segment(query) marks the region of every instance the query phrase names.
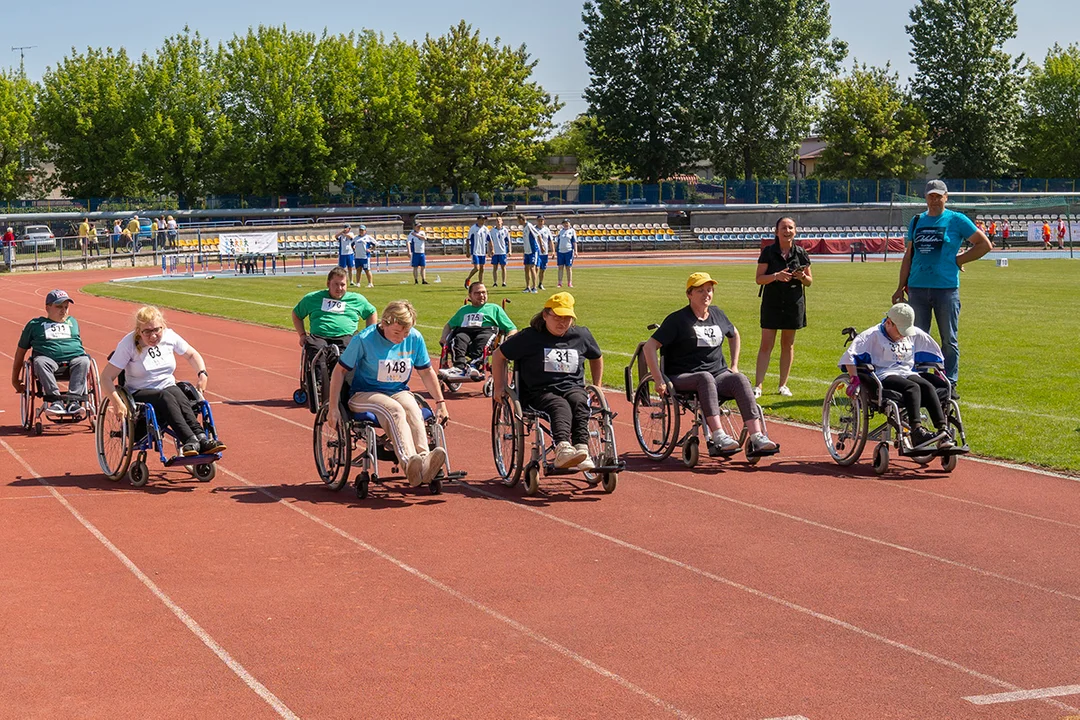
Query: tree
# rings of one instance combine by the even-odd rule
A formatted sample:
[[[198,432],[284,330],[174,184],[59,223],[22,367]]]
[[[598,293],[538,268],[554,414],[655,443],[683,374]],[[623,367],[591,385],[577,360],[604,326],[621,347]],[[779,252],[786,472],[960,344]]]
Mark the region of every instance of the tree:
[[[701,61],[709,70],[700,110],[715,171],[728,177],[742,176],[747,179],[785,175],[801,140],[809,133],[816,115],[816,101],[846,55],[846,44],[831,37],[831,23],[828,0],[730,0],[710,3],[711,31],[701,52]]]
[[[549,141],[549,153],[558,156],[572,156],[576,158],[579,182],[584,183],[605,183],[615,178],[631,175],[633,171],[626,165],[621,165],[612,162],[603,157],[599,148],[602,142],[601,137],[603,131],[595,117],[585,113],[564,124],[561,131]]]
[[[1016,139],[1015,124],[1019,114],[1019,95],[1023,77],[1021,69],[1023,55],[1013,59],[1003,48],[1004,43],[1017,35],[1015,0],[920,0],[910,12],[911,24],[905,27],[912,41],[911,56],[916,69],[911,88],[930,123],[932,146],[947,178],[984,178],[1001,177],[1009,172]]]
[[[897,73],[889,73],[889,65],[884,68],[869,67],[856,65],[849,76],[833,79],[830,83],[818,129],[827,144],[815,169],[815,174],[823,177],[880,179],[915,178],[925,168],[920,162],[931,150],[928,140],[929,131],[925,117],[900,88]]]
[[[542,167],[545,151],[544,137],[553,127],[552,118],[561,104],[530,79],[537,62],[531,61],[524,45],[516,49],[501,45],[498,37],[493,43],[484,41],[463,21],[439,39],[427,36],[420,49],[419,82],[420,106],[423,114],[422,131],[430,140],[426,170],[432,181],[451,190],[459,198],[462,191],[489,192],[499,187],[528,185],[531,181],[531,175]]]
[[[1056,44],[1048,53],[1043,65],[1029,64],[1023,92],[1023,112],[1019,130],[1021,141],[1018,146],[1017,159],[1021,167],[1032,177],[1071,178],[1080,176],[1080,84],[1080,47],[1074,44],[1064,49]]]
[[[333,177],[329,148],[323,135],[325,123],[315,91],[316,77],[312,67],[317,42],[314,34],[290,31],[285,27],[260,27],[229,39],[221,59],[222,108],[230,143],[222,167],[221,192],[262,195],[325,193]]]
[[[34,126],[35,87],[22,73],[0,72],[0,169],[0,200],[12,200],[28,192],[32,186],[32,182],[39,169],[39,159],[44,153],[44,148],[37,136]]]
[[[85,54],[79,54],[72,47],[72,55],[65,58],[55,70],[49,68],[43,76],[35,120],[48,147],[48,156],[55,165],[57,178],[68,194],[81,198],[138,195],[147,187],[140,164],[133,157],[133,148],[137,147],[141,135],[140,118],[138,113],[135,68],[122,48],[116,53],[110,47],[104,51],[88,48]]]
[[[225,146],[226,122],[221,112],[219,79],[217,75],[216,56],[208,41],[185,27],[183,33],[166,39],[154,58],[144,55],[138,69],[140,112],[144,120],[144,130],[136,154],[152,188],[158,192],[175,194],[182,208],[191,200],[202,195],[211,186]]]
[[[699,49],[708,30],[705,6],[708,0],[592,0],[585,3],[582,17],[585,27],[581,34],[591,80],[583,95],[589,103],[589,113],[603,131],[595,134],[598,155],[617,166],[628,166],[633,175],[651,185],[684,169],[699,158],[700,134],[695,113],[705,68],[700,65]]]

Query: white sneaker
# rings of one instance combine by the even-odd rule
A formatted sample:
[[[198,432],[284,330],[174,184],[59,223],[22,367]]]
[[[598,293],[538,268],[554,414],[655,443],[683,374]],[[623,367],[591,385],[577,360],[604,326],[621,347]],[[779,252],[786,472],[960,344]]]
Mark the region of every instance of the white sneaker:
[[[759,386],[755,386],[753,389],[753,395],[756,400],[762,396],[762,388]]]
[[[589,457],[587,444],[579,444],[574,446],[574,449],[579,452],[585,453],[585,458],[577,465],[577,469],[584,471],[593,470],[596,466],[594,461]]]
[[[472,380],[480,380],[483,376],[482,372],[476,367],[471,367],[469,370],[469,375]]]
[[[778,391],[781,396],[788,397],[792,397],[793,395],[792,391],[785,385],[780,386]]]
[[[45,407],[46,411],[52,414],[65,414],[68,412],[66,406],[60,401],[55,401],[50,403]]]
[[[366,287],[369,288],[374,288],[374,287],[373,283],[368,283]]]
[[[587,451],[579,450],[568,442],[562,441],[557,444],[555,451],[554,466],[559,469],[564,469],[578,466],[578,465],[589,457]]]
[[[423,457],[422,462],[422,483],[430,483],[443,467],[447,459],[447,455],[444,449],[440,447],[436,447]]]
[[[711,437],[711,444],[723,452],[729,452],[740,449],[739,441],[729,435],[722,429],[715,430]]]
[[[410,487],[417,487],[423,482],[422,478],[422,474],[424,463],[424,458],[419,455],[413,455],[406,460],[405,465],[405,473]]]
[[[776,443],[770,440],[767,436],[759,432],[751,435],[750,439],[752,452],[759,453],[775,451],[778,447]]]
[[[442,371],[444,375],[447,379],[456,380],[463,379],[465,375],[462,369],[457,367],[452,367]]]

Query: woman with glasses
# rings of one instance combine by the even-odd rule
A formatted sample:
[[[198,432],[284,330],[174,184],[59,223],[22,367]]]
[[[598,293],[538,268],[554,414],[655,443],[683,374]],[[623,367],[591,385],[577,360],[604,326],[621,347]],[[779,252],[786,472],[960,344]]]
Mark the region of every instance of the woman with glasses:
[[[161,431],[168,425],[182,442],[181,454],[186,457],[202,454],[218,453],[226,449],[225,444],[214,438],[208,438],[192,408],[192,402],[177,385],[174,376],[177,356],[183,357],[197,373],[196,386],[201,394],[206,390],[208,375],[202,356],[178,334],[167,327],[162,312],[154,306],[143,306],[135,314],[135,329],[121,340],[100,373],[101,388],[113,388],[110,408],[122,418],[127,416],[129,410],[115,390],[115,382],[121,372],[125,372],[125,388],[137,402],[146,403],[153,407]]]

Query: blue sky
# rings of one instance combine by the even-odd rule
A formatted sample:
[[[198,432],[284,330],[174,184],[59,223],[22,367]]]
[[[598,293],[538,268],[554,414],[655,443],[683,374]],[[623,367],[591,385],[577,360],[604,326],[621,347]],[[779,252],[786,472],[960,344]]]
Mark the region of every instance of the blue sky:
[[[47,2],[12,2],[4,9],[5,39],[0,49],[0,67],[18,68],[20,52],[8,50],[11,46],[37,45],[24,51],[26,73],[34,80],[40,79],[47,66],[55,66],[73,47],[124,47],[133,58],[155,50],[164,38],[178,33],[186,23],[216,43],[257,24],[278,25],[321,33],[324,28],[334,33],[369,28],[406,39],[422,40],[426,34],[440,35],[463,18],[490,40],[497,37],[514,46],[524,43],[538,63],[534,76],[548,91],[558,94],[566,106],[556,119],[564,121],[587,109],[581,95],[589,80],[578,32],[582,29],[580,0],[546,0],[540,3],[481,0],[470,2],[415,0],[408,2],[341,2],[265,0],[259,3],[209,2],[205,0],[153,3],[126,0],[99,0],[95,3],[54,0]],[[832,0],[833,34],[849,44],[848,67],[854,58],[877,66],[890,62],[904,79],[911,73],[908,38],[903,28],[915,0]],[[1076,0],[1020,0],[1017,5],[1019,36],[1006,47],[1041,62],[1051,45],[1080,42],[1080,3]]]

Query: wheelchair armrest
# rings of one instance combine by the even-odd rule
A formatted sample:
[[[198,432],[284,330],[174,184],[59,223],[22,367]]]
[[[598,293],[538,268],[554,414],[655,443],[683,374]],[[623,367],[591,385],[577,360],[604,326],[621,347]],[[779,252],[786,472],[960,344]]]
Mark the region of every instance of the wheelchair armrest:
[[[945,367],[943,363],[939,362],[924,362],[915,364],[914,369],[917,372],[922,373],[927,372],[930,370],[935,370],[943,374],[945,371]]]
[[[204,399],[196,386],[189,382],[185,381],[181,381],[176,384],[184,393],[188,397],[194,402],[202,402]]]

